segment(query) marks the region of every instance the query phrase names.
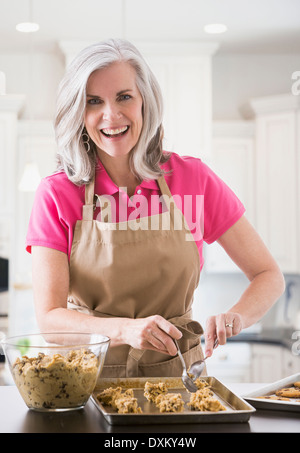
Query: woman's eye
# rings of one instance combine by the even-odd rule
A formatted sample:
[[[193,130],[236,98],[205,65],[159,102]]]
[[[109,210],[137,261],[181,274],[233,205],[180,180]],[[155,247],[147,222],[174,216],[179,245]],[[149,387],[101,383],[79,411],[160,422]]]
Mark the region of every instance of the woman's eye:
[[[101,103],[101,100],[98,98],[92,98],[90,99],[86,102],[90,105],[97,105]]]
[[[125,95],[121,95],[119,99],[122,101],[124,100],[128,100],[132,98],[131,97],[129,94],[123,94]]]

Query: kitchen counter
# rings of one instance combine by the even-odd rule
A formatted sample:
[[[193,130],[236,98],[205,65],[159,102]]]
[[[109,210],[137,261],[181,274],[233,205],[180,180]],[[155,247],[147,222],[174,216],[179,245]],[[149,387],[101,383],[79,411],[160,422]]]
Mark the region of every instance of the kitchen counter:
[[[104,433],[99,439],[101,447],[101,439],[105,442],[111,442],[121,436],[120,439],[139,439],[140,446],[145,446],[150,440],[154,444],[158,438],[172,438],[172,432],[177,438],[194,439],[200,443],[197,433],[300,433],[300,413],[268,410],[257,410],[250,418],[249,422],[243,423],[219,423],[176,425],[142,425],[112,426],[107,423],[90,399],[85,408],[77,411],[57,413],[40,413],[28,409],[15,386],[0,386],[0,433]],[[259,384],[239,384],[227,385],[233,392],[240,396],[262,386]],[[143,438],[135,437],[140,433],[144,433]]]
[[[282,346],[290,349],[295,341],[295,338],[293,338],[293,334],[295,333],[295,329],[287,328],[274,328],[272,329],[264,329],[259,332],[248,332],[244,330],[239,334],[235,336],[228,339],[227,342],[242,342],[253,343],[270,344]]]

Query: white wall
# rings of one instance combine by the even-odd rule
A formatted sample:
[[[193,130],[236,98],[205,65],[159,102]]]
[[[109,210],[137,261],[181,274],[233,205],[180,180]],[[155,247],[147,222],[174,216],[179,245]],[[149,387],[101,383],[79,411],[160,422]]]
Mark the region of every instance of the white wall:
[[[244,113],[243,108],[250,98],[272,95],[290,93],[292,84],[291,76],[293,72],[300,69],[300,54],[291,55],[251,54],[217,54],[213,57],[212,64],[212,70],[213,78],[212,82],[213,90],[213,120],[240,120],[244,118]]]
[[[23,54],[13,53],[0,54],[0,71],[4,72],[6,76],[6,94],[25,94],[27,98],[26,107],[21,113],[20,118],[25,119],[52,120],[54,116],[56,94],[58,86],[64,72],[64,62],[62,56],[58,53],[33,53],[32,59],[27,52]]]

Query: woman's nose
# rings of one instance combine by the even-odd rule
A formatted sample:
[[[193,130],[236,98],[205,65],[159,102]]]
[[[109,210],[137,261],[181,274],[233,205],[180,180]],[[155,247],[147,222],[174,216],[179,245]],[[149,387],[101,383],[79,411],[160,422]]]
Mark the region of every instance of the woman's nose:
[[[103,119],[106,120],[111,120],[120,119],[121,117],[122,116],[120,111],[119,110],[118,106],[110,104],[107,103],[104,107],[103,114]]]

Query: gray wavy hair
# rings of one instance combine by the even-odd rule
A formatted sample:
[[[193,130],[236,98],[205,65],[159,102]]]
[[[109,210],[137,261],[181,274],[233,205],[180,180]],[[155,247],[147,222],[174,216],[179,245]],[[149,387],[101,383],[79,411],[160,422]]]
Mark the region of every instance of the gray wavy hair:
[[[90,75],[96,70],[106,67],[115,62],[125,61],[132,65],[136,73],[136,83],[143,100],[143,124],[139,139],[137,143],[130,153],[130,164],[132,172],[140,179],[155,179],[162,175],[161,164],[167,161],[169,156],[162,151],[163,129],[162,123],[163,109],[163,100],[159,85],[154,75],[146,62],[136,47],[126,40],[115,39],[94,44],[82,50],[69,66],[60,84],[57,99],[57,107],[54,125],[57,148],[57,154],[58,170],[63,170],[71,181],[78,185],[87,184],[93,179],[97,157],[97,149],[95,144],[90,140],[91,149],[87,152],[83,137],[85,132],[84,123],[84,114],[86,106],[86,86]]]

